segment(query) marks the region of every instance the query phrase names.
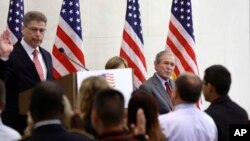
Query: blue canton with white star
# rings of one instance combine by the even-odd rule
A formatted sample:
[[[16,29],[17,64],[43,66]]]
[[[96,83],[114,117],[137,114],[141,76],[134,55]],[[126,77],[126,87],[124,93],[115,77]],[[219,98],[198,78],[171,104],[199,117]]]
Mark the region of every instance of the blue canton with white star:
[[[60,15],[70,26],[78,36],[82,39],[82,30],[81,26],[80,9],[79,0],[64,0],[63,3],[62,7],[61,10],[62,8]]]
[[[191,1],[189,0],[174,0],[172,4],[172,8],[171,11],[172,13],[175,17],[182,25],[192,38],[194,39],[193,28],[192,16],[192,12]]]
[[[128,0],[127,4],[126,19],[126,20],[130,25],[141,41],[143,44],[142,29],[141,24],[141,20],[139,8],[138,0]]]
[[[23,23],[24,9],[24,7],[23,0],[11,0],[10,2],[8,16],[7,23],[9,27],[9,28],[16,37],[18,39],[20,39],[22,37],[22,33],[21,31]]]

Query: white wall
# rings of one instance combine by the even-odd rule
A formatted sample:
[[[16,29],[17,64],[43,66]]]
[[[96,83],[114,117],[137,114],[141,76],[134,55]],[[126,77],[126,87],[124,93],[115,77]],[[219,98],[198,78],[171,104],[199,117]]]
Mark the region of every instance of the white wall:
[[[248,94],[250,94],[250,62],[249,31],[249,0],[193,0],[193,12],[195,36],[196,40],[196,47],[197,59],[200,71],[200,76],[203,77],[203,71],[212,64],[220,64],[224,65],[231,71],[233,80],[230,92],[230,96],[250,113],[250,102]],[[82,25],[84,30],[83,37],[86,66],[91,70],[103,69],[107,59],[115,55],[119,55],[123,27],[126,7],[126,0],[80,0],[82,20]],[[167,34],[171,3],[171,0],[140,0],[143,33],[144,39],[144,48],[148,70],[148,77],[154,73],[153,62],[156,53],[164,49]],[[56,31],[62,0],[24,0],[25,4],[25,11],[34,10],[38,10],[44,12],[48,18],[48,22],[47,26],[48,30],[43,45],[48,51],[51,51]],[[0,0],[0,32],[6,27],[6,22],[9,0]],[[204,102],[204,108],[208,107],[208,103]]]

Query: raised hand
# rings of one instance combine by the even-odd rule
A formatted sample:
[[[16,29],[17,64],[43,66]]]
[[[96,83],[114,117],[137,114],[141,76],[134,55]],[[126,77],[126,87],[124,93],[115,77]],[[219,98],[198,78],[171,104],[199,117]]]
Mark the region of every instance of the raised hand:
[[[134,125],[135,124],[130,125],[130,127],[134,136],[141,135],[145,135],[146,133],[146,120],[143,109],[139,108],[137,111],[136,116],[136,123],[138,124]]]
[[[1,34],[0,39],[0,57],[8,58],[10,54],[13,50],[13,45],[12,45],[10,40],[9,37],[9,31],[7,30],[3,30],[5,31]]]

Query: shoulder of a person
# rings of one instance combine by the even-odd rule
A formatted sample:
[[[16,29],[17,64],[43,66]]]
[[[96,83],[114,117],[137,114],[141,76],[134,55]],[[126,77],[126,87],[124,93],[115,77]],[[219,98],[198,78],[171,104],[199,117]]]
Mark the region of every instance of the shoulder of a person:
[[[90,141],[93,140],[94,140],[94,136],[93,136],[82,129],[83,130],[79,129],[72,128],[68,130],[71,134],[83,137],[90,140]]]

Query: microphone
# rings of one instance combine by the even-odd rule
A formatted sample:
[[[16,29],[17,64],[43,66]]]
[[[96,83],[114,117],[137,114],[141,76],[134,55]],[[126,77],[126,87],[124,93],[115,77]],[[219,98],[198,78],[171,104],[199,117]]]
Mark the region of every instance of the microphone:
[[[80,64],[74,60],[69,57],[65,52],[64,48],[60,47],[59,49],[59,53],[60,52],[67,58],[72,62],[84,69],[84,70],[89,71],[86,67]]]

